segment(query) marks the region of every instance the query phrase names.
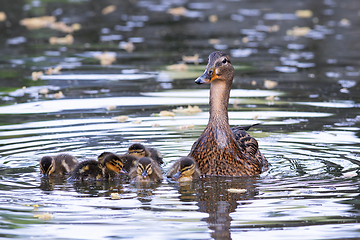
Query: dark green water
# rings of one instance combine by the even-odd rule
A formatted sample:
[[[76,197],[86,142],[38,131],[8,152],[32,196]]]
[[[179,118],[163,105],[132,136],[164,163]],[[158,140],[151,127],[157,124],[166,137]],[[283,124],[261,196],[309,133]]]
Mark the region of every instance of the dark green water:
[[[105,1],[57,0],[27,1],[16,0],[1,2],[0,12],[5,12],[6,20],[0,22],[0,238],[39,239],[302,239],[360,239],[359,165],[360,87],[357,83],[360,75],[360,2],[355,0],[281,1],[187,1],[183,0],[161,1]],[[205,179],[192,184],[180,185],[164,181],[157,185],[142,187],[122,182],[71,183],[63,179],[41,179],[38,162],[42,156],[68,152],[81,160],[95,157],[105,150],[124,154],[129,145],[139,141],[160,150],[164,157],[164,175],[174,160],[186,155],[208,121],[208,86],[195,85],[193,80],[204,71],[208,56],[214,49],[228,52],[236,69],[229,107],[230,125],[262,124],[249,131],[258,141],[262,152],[269,160],[270,170],[258,176],[241,179],[223,178]],[[50,45],[49,37],[65,37],[67,33],[51,28],[49,23],[38,29],[29,29],[19,24],[22,19],[41,16],[54,16],[56,22],[64,22],[68,26],[78,22],[82,28],[73,32],[73,43],[69,45]],[[152,114],[190,105],[198,105],[203,111],[195,115],[177,114],[173,117],[160,117]],[[180,63],[183,56],[193,56],[199,53],[199,66],[189,62],[186,71],[170,70],[166,66]],[[62,67],[60,74],[45,74],[36,81],[32,81],[32,72],[44,71],[58,66]],[[111,65],[103,66],[94,56],[106,52],[115,58]],[[170,14],[169,8],[184,7],[181,17]],[[130,53],[122,49],[126,42],[131,42],[135,48]],[[117,8],[107,15],[102,14],[103,9],[112,4]],[[118,122],[112,118],[123,115],[129,116],[126,122]],[[111,200],[110,193],[119,193],[121,200]],[[234,193],[227,189],[246,189],[245,193]],[[265,80],[276,81],[276,86],[265,85]]]

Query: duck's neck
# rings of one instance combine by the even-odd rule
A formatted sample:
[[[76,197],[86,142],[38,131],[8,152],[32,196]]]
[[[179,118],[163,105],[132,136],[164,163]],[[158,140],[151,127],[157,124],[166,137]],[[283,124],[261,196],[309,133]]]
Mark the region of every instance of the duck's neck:
[[[231,82],[215,80],[211,83],[210,90],[210,97],[209,101],[210,109],[210,116],[208,125],[210,125],[214,127],[221,126],[228,126],[228,109],[227,111],[231,86]]]

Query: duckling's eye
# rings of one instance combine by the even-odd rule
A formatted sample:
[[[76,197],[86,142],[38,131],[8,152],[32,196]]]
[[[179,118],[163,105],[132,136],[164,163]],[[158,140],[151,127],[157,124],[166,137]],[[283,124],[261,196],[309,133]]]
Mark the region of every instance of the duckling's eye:
[[[222,61],[223,64],[227,63],[227,59],[225,57]]]
[[[212,69],[211,71],[210,69],[208,72],[209,75],[212,75],[213,73]]]

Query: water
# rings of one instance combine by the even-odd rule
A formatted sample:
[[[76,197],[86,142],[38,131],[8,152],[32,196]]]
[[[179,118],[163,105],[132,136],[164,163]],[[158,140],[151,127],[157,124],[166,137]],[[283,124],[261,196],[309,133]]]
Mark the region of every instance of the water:
[[[116,2],[116,9],[104,16],[101,11],[114,1],[22,1],[3,3],[0,11],[6,12],[6,20],[0,23],[0,124],[0,202],[1,238],[40,239],[93,239],[116,238],[150,239],[339,239],[360,239],[359,214],[360,207],[359,188],[359,102],[360,90],[357,84],[360,73],[360,67],[357,59],[360,53],[358,26],[360,9],[359,1],[304,1],[125,1]],[[193,80],[204,71],[208,54],[215,50],[222,50],[229,53],[236,70],[229,106],[230,125],[262,124],[249,131],[258,140],[262,153],[269,159],[270,169],[261,175],[247,178],[207,178],[191,184],[180,185],[164,181],[158,185],[139,186],[120,181],[109,182],[73,183],[63,179],[41,179],[38,162],[42,156],[68,152],[80,159],[94,158],[104,150],[122,153],[135,141],[159,149],[164,157],[164,175],[175,160],[187,153],[208,122],[208,86],[196,86]],[[49,45],[49,37],[65,37],[67,33],[52,28],[50,23],[39,29],[28,29],[18,23],[24,18],[51,15],[68,26],[78,22],[82,28],[72,32],[74,43],[67,45]],[[157,116],[160,111],[184,107],[198,105],[203,111],[193,115]],[[192,56],[199,54],[198,64],[188,63],[185,71],[169,69],[169,65],[181,63],[183,55]],[[60,74],[45,74],[36,81],[32,81],[32,72],[44,71],[61,66]],[[103,67],[96,57],[106,51],[112,64]],[[118,122],[114,117],[129,116],[125,122]],[[120,200],[111,199],[111,193],[119,193]],[[171,9],[182,6],[187,9]]]

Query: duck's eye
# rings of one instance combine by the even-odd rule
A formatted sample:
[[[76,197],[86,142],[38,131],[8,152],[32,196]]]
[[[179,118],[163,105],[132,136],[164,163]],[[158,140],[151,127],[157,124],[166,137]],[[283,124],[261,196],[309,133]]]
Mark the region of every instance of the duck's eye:
[[[227,63],[227,59],[225,57],[222,61],[223,64]]]
[[[212,76],[213,72],[214,71],[210,70],[209,69],[208,74]]]

